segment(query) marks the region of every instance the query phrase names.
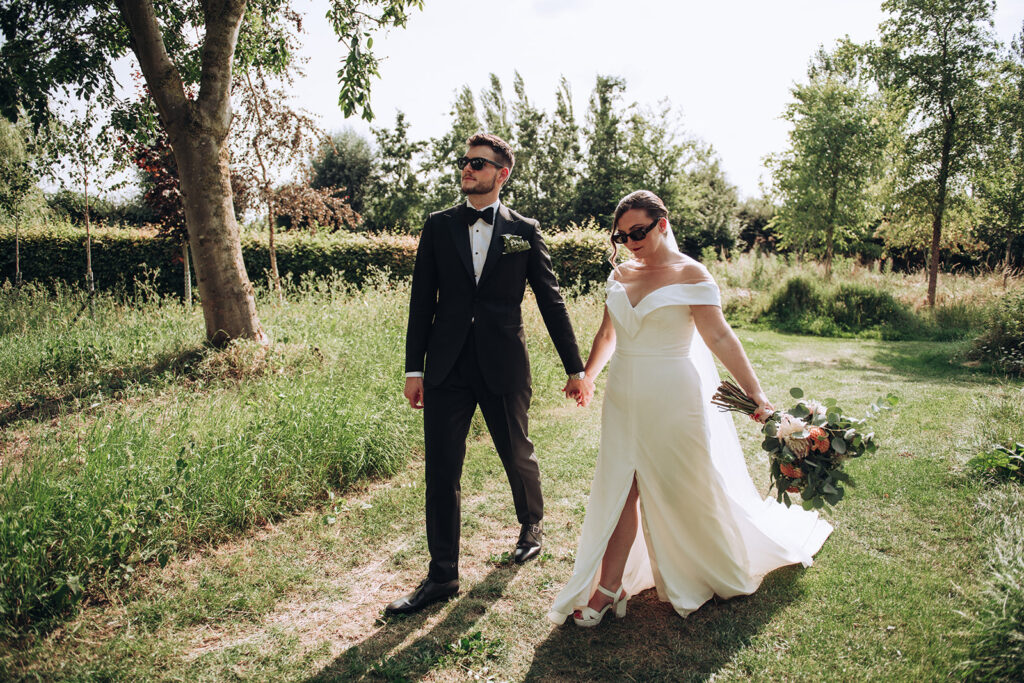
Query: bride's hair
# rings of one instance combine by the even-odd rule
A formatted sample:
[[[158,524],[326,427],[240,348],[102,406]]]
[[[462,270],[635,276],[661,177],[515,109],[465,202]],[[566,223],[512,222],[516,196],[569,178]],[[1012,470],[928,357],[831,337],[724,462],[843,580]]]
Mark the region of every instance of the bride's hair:
[[[615,210],[609,239],[612,245],[612,253],[609,260],[613,267],[617,266],[616,261],[619,244],[611,240],[611,235],[616,231],[618,222],[622,215],[628,211],[635,209],[643,210],[654,220],[659,220],[668,217],[668,212],[664,203],[659,197],[649,190],[637,190],[627,195],[620,200]]]

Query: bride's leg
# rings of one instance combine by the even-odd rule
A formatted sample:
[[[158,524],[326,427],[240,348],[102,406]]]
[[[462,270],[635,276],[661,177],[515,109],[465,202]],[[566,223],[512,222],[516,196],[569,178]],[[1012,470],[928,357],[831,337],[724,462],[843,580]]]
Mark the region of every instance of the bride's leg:
[[[602,562],[600,584],[615,594],[620,588],[627,558],[636,536],[639,518],[638,513],[638,490],[635,476],[618,522],[609,540]],[[599,611],[607,604],[611,603],[612,599],[596,590],[588,604],[593,609]]]

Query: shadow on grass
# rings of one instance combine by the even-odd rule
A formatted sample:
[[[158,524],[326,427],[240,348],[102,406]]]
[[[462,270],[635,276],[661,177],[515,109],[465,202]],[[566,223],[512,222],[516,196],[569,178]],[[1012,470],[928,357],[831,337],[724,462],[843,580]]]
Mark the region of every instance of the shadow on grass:
[[[966,346],[963,342],[871,341],[873,347],[857,358],[843,357],[821,357],[792,360],[793,373],[824,369],[846,373],[855,373],[865,379],[886,381],[896,376],[904,380],[932,382],[936,379],[947,379],[954,382],[970,384],[991,384],[1000,378],[984,368],[967,361],[964,352]]]
[[[919,381],[933,381],[937,379],[948,379],[959,383],[991,385],[1000,381],[1002,376],[967,360],[964,352],[969,346],[963,343],[933,343],[905,342],[880,345],[871,356],[875,362],[888,366],[893,374],[897,374],[905,379]]]
[[[530,681],[609,681],[616,680],[673,681],[702,681],[710,679],[742,650],[748,647],[777,611],[798,599],[802,591],[799,580],[804,570],[799,566],[789,566],[768,574],[757,593],[725,601],[713,600],[684,619],[680,618],[668,603],[659,601],[653,588],[629,599],[627,616],[623,619],[613,619],[592,629],[577,628],[570,620],[554,630],[536,649],[531,667],[525,678]]]
[[[352,646],[317,674],[307,680],[311,683],[323,683],[329,681],[375,680],[406,681],[421,679],[436,667],[477,659],[484,661],[499,643],[484,639],[471,628],[504,593],[521,566],[514,564],[504,564],[496,567],[469,591],[454,598],[456,605],[443,620],[413,642],[399,647],[410,635],[420,629],[429,616],[438,610],[439,606],[432,606],[416,614],[388,619],[383,627],[357,645]]]
[[[79,377],[63,386],[60,394],[49,396],[35,396],[27,401],[18,401],[0,409],[0,429],[22,420],[45,420],[66,412],[77,402],[99,391],[111,392],[120,390],[132,384],[145,385],[155,384],[158,379],[168,374],[180,378],[187,378],[194,375],[196,366],[209,354],[217,350],[204,344],[182,350],[160,354],[150,362],[115,368],[89,378]]]

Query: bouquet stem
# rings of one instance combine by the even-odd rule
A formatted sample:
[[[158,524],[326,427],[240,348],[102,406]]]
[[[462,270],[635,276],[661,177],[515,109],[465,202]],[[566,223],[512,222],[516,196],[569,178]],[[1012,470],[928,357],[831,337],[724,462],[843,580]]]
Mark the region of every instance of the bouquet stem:
[[[737,385],[730,381],[723,381],[720,385],[717,392],[713,395],[711,403],[726,412],[735,412],[750,416],[754,415],[758,408],[758,404],[743,392]]]

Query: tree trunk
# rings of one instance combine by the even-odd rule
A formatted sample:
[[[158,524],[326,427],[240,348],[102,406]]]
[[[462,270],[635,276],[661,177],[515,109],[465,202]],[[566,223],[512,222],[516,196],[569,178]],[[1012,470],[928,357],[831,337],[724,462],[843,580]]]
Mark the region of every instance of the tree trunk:
[[[274,288],[279,300],[283,299],[279,272],[276,255],[275,234],[275,222],[276,220],[273,201],[268,204],[268,244],[271,273]]]
[[[825,270],[826,280],[831,281],[832,271],[832,262],[834,254],[834,237],[835,217],[837,206],[839,180],[837,171],[834,168],[831,175],[831,188],[829,200],[828,216],[826,227],[826,257]]]
[[[20,211],[15,211],[14,217],[15,221],[15,278],[14,283],[16,288],[20,288],[22,279],[20,268]]]
[[[87,165],[83,162],[84,194],[85,204],[84,211],[86,234],[86,279],[88,294],[88,304],[91,317],[93,312],[94,278],[91,263],[91,234],[88,187],[88,170]]]
[[[213,135],[195,130],[188,136],[169,135],[177,164],[188,233],[205,321],[208,341],[219,347],[236,338],[266,339],[257,319],[254,290],[245,271],[237,223],[235,219],[231,193],[226,136],[218,141]]]
[[[826,280],[831,281],[832,273],[832,265],[834,249],[834,226],[830,224],[826,231],[826,250],[825,273]]]
[[[933,216],[933,229],[929,267],[928,298],[929,307],[935,308],[939,261],[939,253],[943,220],[947,193],[947,185],[949,173],[950,157],[953,139],[955,120],[951,114],[945,121],[942,151],[940,163],[936,201]]]
[[[188,242],[182,243],[182,250],[184,273],[184,295],[183,297],[186,308],[191,308],[192,302],[192,284],[191,275],[190,258]]]
[[[199,94],[193,101],[186,96],[181,76],[167,52],[152,0],[116,0],[130,35],[131,43],[169,139],[178,168],[183,205],[208,338],[214,345],[223,345],[234,338],[251,338],[267,342],[256,313],[254,292],[244,267],[237,223],[234,216],[228,164],[229,158],[227,139],[231,120],[230,93],[233,56],[246,6],[246,0],[207,0],[201,4],[205,22]]]

